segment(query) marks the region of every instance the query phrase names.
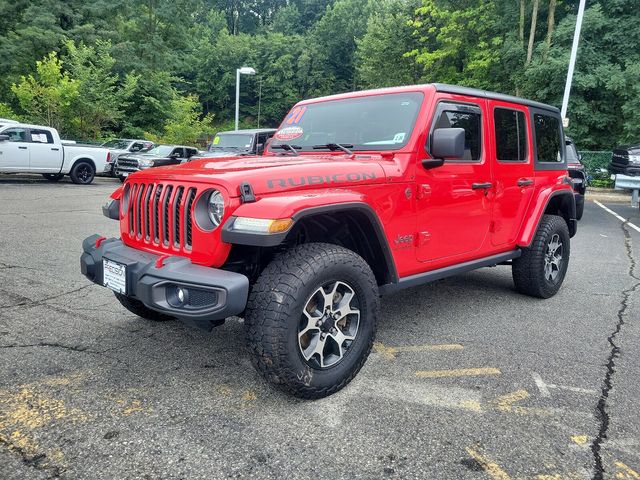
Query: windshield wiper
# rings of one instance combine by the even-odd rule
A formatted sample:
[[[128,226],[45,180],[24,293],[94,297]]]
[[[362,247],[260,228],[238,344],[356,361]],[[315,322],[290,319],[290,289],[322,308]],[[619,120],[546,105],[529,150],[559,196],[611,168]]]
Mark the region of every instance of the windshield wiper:
[[[318,145],[314,145],[312,149],[328,149],[334,151],[340,150],[350,155],[354,155],[354,153],[349,149],[355,147],[351,144],[328,143],[326,144]]]
[[[296,157],[298,154],[297,150],[303,148],[301,147],[296,145],[292,145],[285,143],[275,145],[271,145],[270,148],[275,149],[279,149],[286,150],[293,153]]]

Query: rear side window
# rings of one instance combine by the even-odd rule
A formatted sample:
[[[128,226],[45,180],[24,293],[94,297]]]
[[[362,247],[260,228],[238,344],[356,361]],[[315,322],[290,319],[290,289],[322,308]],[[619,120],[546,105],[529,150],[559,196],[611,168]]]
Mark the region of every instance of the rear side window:
[[[469,161],[476,161],[480,160],[481,154],[481,143],[482,139],[481,128],[481,118],[480,109],[476,107],[469,107],[461,105],[445,104],[441,104],[443,108],[438,114],[433,129],[444,128],[463,128],[465,131],[465,152],[463,157],[456,160]]]
[[[496,157],[499,161],[510,162],[521,162],[527,160],[527,143],[526,122],[524,112],[516,110],[501,108],[494,109],[494,118],[496,145]]]
[[[558,163],[563,162],[562,151],[562,143],[560,123],[558,118],[554,116],[538,113],[534,113],[534,120],[535,138],[537,154],[537,161],[541,163]]]
[[[53,144],[53,137],[50,131],[44,130],[40,130],[32,129],[30,132],[31,142],[36,143],[42,143]]]

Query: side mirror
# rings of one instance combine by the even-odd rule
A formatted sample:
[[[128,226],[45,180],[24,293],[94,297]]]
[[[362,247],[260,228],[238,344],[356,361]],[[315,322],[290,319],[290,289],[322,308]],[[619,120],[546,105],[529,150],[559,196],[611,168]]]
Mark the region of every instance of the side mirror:
[[[256,146],[256,152],[259,154],[263,152],[264,150],[264,143],[258,143]]]
[[[10,137],[11,136],[7,135],[0,134],[0,142],[7,141],[11,140],[10,139]]]
[[[465,148],[465,130],[462,128],[439,128],[434,130],[432,140],[431,149],[431,153],[434,158],[442,159],[461,158],[464,156]]]

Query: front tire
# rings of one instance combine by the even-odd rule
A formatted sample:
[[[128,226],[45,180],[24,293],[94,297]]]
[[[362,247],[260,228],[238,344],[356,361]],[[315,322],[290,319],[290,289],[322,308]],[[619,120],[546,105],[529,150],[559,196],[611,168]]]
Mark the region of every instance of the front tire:
[[[512,274],[516,289],[521,293],[538,298],[550,298],[558,292],[563,282],[568,267],[570,252],[570,237],[568,227],[565,221],[562,217],[554,215],[543,215],[531,245],[523,249],[521,257],[513,260]]]
[[[297,246],[278,256],[266,267],[252,288],[245,316],[246,337],[253,365],[266,379],[294,396],[310,399],[320,398],[333,394],[348,384],[360,370],[369,355],[374,340],[379,309],[378,289],[375,277],[368,264],[353,251],[331,244],[311,243]]]
[[[73,167],[70,173],[70,177],[74,184],[88,185],[92,183],[94,179],[95,175],[95,169],[92,164],[87,161],[78,161]]]
[[[119,293],[115,292],[113,293],[122,306],[126,308],[130,312],[147,320],[156,321],[165,321],[172,320],[175,318],[168,315],[160,313],[148,308],[140,301]]]

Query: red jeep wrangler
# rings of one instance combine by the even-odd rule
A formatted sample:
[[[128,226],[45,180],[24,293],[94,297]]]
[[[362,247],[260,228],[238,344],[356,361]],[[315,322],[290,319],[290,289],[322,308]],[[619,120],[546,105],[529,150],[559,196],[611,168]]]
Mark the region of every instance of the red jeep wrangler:
[[[371,350],[379,314],[379,296],[483,267],[510,263],[517,291],[545,299],[559,291],[568,267],[571,237],[576,233],[575,204],[565,158],[565,144],[559,111],[554,107],[500,94],[442,84],[432,84],[350,93],[300,102],[289,112],[264,157],[203,158],[180,166],[157,168],[133,174],[104,207],[105,216],[119,220],[121,238],[88,237],[83,244],[82,273],[97,284],[111,288],[124,307],[143,318],[158,320],[175,317],[192,324],[211,328],[233,314],[243,317],[253,364],[270,381],[297,396],[316,399],[337,392],[357,374]]]

